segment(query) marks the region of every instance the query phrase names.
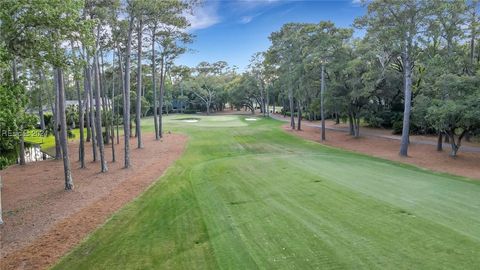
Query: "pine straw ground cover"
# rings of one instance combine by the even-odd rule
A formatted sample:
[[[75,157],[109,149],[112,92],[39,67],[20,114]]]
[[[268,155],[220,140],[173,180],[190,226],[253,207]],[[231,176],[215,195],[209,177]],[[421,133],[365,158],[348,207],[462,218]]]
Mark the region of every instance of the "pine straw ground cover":
[[[188,137],[178,134],[166,134],[161,141],[156,141],[152,133],[146,133],[144,137],[145,148],[139,149],[132,147],[131,152],[132,168],[123,169],[123,139],[116,147],[117,162],[108,164],[109,172],[101,174],[99,162],[91,162],[91,144],[87,143],[86,169],[81,169],[78,160],[78,143],[70,142],[70,150],[75,188],[72,192],[64,191],[63,164],[61,160],[47,160],[20,166],[12,166],[0,172],[4,181],[3,198],[4,223],[0,228],[0,269],[43,269],[54,263],[80,242],[90,233],[100,226],[116,211],[139,195],[161,176],[170,165],[182,154]],[[106,149],[107,160],[112,159],[109,145]],[[131,146],[135,143],[132,137]]]

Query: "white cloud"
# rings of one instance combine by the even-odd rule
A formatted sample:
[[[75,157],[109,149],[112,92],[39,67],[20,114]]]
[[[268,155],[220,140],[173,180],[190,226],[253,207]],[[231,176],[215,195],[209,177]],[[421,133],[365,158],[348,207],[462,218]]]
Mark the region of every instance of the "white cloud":
[[[240,23],[244,24],[248,24],[249,23],[255,18],[262,15],[263,13],[264,12],[259,12],[259,13],[251,15],[246,15],[241,17],[240,19]]]
[[[252,21],[254,17],[252,16],[243,16],[240,21],[242,24],[247,24]]]
[[[217,13],[218,9],[218,2],[214,1],[210,1],[201,6],[197,7],[193,12],[193,16],[192,14],[185,15],[189,21],[191,25],[189,28],[190,31],[207,28],[220,22],[220,18]]]
[[[268,6],[282,2],[281,0],[235,0],[237,1],[232,1],[234,7],[235,5],[236,9],[246,11],[244,10],[256,9],[256,8]],[[283,2],[286,3],[288,1],[284,0]]]
[[[221,22],[221,18],[218,13],[219,5],[222,0],[205,0],[203,4],[197,7],[193,10],[193,14],[187,14],[186,16],[189,21],[191,25],[188,29],[188,31],[194,31],[200,29],[204,29],[214,25]],[[245,13],[245,11],[262,7],[282,2],[282,0],[237,0],[232,2],[233,5],[231,7],[242,13]],[[253,19],[262,13],[258,13],[253,15],[247,15],[240,17],[239,23],[246,24],[250,23]]]

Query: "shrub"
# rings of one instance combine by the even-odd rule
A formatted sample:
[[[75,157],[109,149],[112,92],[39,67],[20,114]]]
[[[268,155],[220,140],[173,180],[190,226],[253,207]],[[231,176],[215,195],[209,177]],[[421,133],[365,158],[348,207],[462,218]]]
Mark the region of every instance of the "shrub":
[[[399,121],[401,122],[403,118],[403,113],[401,112],[394,111],[388,110],[384,110],[386,111],[380,111],[378,112],[374,111],[368,112],[364,114],[364,120],[366,124],[370,127],[394,128],[393,127],[394,123],[398,122]]]
[[[0,156],[0,170],[6,169],[5,168],[9,165],[11,165],[11,160],[10,160],[6,157]]]
[[[52,123],[53,119],[53,115],[50,113],[46,113],[45,112],[44,117],[45,126],[49,126]]]
[[[392,129],[392,133],[396,135],[402,134],[403,126],[403,121],[395,121],[393,124]]]
[[[304,112],[302,112],[302,118],[304,119],[308,119],[309,121],[308,117],[308,113]],[[288,116],[291,116],[291,114],[288,110],[285,114]],[[298,112],[294,112],[294,117],[298,117]]]
[[[9,166],[14,164],[17,162],[18,154],[18,149],[16,149],[12,151],[2,152],[2,155],[0,155],[0,170],[2,170]]]

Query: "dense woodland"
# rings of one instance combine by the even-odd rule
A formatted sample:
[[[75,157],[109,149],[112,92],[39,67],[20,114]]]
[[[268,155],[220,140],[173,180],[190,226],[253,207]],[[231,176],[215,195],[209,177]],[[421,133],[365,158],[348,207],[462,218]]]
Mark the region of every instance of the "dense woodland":
[[[267,51],[254,54],[247,69],[241,72],[224,61],[199,63],[196,67],[176,66],[175,61],[181,54],[188,53],[188,44],[195,41],[188,29],[188,17],[201,3],[196,1],[114,0],[5,0],[0,2],[0,130],[9,132],[1,136],[0,153],[20,153],[20,164],[24,164],[24,131],[37,128],[55,136],[55,158],[64,160],[65,190],[73,189],[67,141],[71,129],[79,128],[80,149],[78,156],[82,167],[86,166],[85,151],[93,151],[94,164],[103,172],[108,172],[108,162],[123,162],[126,169],[130,166],[129,152],[131,147],[143,148],[141,117],[152,116],[157,141],[163,136],[162,116],[173,111],[187,113],[238,110],[259,111],[266,116],[276,112],[289,116],[292,129],[301,129],[302,119],[321,120],[323,128],[327,119],[349,122],[351,135],[359,137],[361,125],[389,128],[402,136],[400,155],[408,156],[409,134],[434,134],[438,136],[438,150],[442,151],[442,142],[446,140],[452,144],[451,157],[456,156],[462,142],[480,134],[480,29],[478,0],[437,0],[433,1],[395,0],[364,1],[368,12],[356,20],[352,28],[340,28],[330,22],[308,23],[289,23],[270,35],[271,46]],[[120,143],[119,136],[124,136],[125,159],[121,161],[115,159],[115,147]],[[8,165],[10,160],[0,154],[0,164]],[[105,156],[105,147],[112,147],[112,157]],[[77,105],[67,106],[65,100],[77,100]],[[128,137],[136,137],[136,145],[130,145]],[[327,139],[322,127],[321,140]]]

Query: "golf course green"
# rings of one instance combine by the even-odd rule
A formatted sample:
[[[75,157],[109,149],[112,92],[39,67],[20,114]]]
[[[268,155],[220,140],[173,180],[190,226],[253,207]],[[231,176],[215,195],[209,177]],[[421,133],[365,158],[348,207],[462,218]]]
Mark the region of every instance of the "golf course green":
[[[479,269],[480,263],[480,183],[464,178],[432,172],[411,166],[328,147],[287,134],[281,128],[282,122],[270,119],[245,120],[250,116],[201,116],[175,115],[164,118],[165,130],[189,135],[188,147],[182,157],[147,191],[117,213],[56,265],[54,269],[389,269]],[[145,132],[153,130],[152,119],[143,119]]]

